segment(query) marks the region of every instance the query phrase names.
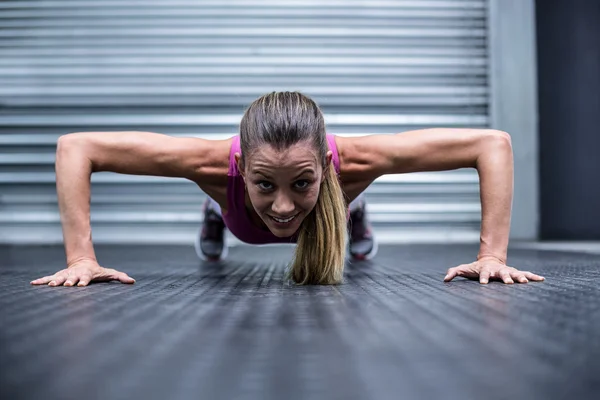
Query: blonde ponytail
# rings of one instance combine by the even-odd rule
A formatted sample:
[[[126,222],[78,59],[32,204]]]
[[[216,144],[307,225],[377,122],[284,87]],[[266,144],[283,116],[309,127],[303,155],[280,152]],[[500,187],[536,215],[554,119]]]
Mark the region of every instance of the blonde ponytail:
[[[347,208],[339,181],[333,166],[331,164],[326,172],[326,178],[321,185],[319,197],[315,207],[302,223],[299,234],[294,258],[287,276],[299,284],[337,284],[342,282],[344,266],[346,261],[346,248],[348,240],[347,231]]]

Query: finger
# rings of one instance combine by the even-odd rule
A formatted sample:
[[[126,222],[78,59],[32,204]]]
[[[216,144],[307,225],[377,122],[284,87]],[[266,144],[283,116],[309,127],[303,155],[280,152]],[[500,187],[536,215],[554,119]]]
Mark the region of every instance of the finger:
[[[127,275],[126,273],[119,273],[118,276],[118,280],[122,283],[131,284],[135,283],[135,280]]]
[[[524,273],[520,271],[514,271],[510,273],[511,277],[515,282],[524,283],[528,283],[528,279],[526,278]]]
[[[92,279],[91,275],[87,274],[83,274],[79,279],[79,283],[76,285],[80,287],[87,286]]]
[[[121,282],[122,283],[126,283],[130,284],[135,282],[135,280],[127,275],[126,273],[121,272],[114,269],[107,269],[109,279],[113,280],[117,280]]]
[[[499,272],[499,276],[505,284],[513,284],[514,282],[511,277],[510,274],[509,270],[505,269],[504,269]]]
[[[49,283],[48,285],[51,286],[59,286],[61,285],[67,280],[67,276],[62,274],[58,275],[55,275]]]
[[[64,285],[65,286],[73,286],[78,283],[79,279],[79,277],[75,275],[70,275],[67,279]]]
[[[546,279],[542,276],[535,274],[532,273],[528,271],[524,271],[526,272],[523,272],[526,278],[533,281],[542,281]]]
[[[490,275],[490,271],[487,269],[485,269],[481,271],[479,279],[480,283],[481,284],[487,284],[489,281]]]
[[[444,278],[444,282],[448,282],[455,278],[458,274],[458,270],[455,268],[450,268],[447,273],[447,274]]]
[[[35,285],[46,284],[52,280],[54,276],[44,276],[46,277],[39,278],[30,282],[31,284]]]
[[[79,281],[79,277],[77,276],[70,276],[65,283],[65,286],[75,286]]]

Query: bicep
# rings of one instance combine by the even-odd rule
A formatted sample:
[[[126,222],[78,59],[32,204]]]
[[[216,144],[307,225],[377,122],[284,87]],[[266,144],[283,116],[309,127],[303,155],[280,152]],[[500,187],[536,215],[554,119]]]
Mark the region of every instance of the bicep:
[[[476,167],[477,160],[489,138],[509,138],[506,133],[488,129],[455,129],[434,128],[430,129],[410,131],[393,135],[373,135],[365,138],[365,145],[375,161],[374,166],[379,175],[427,171],[436,171],[451,170],[461,168]]]
[[[124,132],[83,132],[66,135],[59,140],[59,148],[61,141],[75,143],[70,147],[75,147],[86,154],[92,165],[92,172],[107,171],[125,174],[140,175],[146,175],[189,178],[195,175],[202,167],[210,151],[210,141],[198,138],[180,138],[157,133],[132,131]]]

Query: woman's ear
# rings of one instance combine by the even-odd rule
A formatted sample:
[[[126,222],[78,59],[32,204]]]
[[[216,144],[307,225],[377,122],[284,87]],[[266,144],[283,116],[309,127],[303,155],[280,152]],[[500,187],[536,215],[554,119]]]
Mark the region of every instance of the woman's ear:
[[[333,165],[331,165],[332,159],[332,154],[333,154],[331,150],[329,150],[326,154],[326,163],[324,169],[323,167],[323,171],[321,179],[321,183],[323,183],[327,176],[329,168]]]
[[[331,150],[329,150],[326,154],[326,165],[329,166],[331,165],[332,160],[332,156],[333,154]]]
[[[235,161],[238,169],[244,180],[244,182],[246,178],[245,176],[245,172],[243,168],[243,166],[241,162],[241,154],[236,152],[234,155]]]

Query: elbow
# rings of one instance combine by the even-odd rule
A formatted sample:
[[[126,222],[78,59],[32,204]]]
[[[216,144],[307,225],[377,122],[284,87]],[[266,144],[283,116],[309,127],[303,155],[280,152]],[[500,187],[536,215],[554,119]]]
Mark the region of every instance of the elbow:
[[[508,163],[506,162],[512,163],[513,154],[511,138],[507,132],[496,130],[484,130],[479,142],[479,150],[477,151],[477,155],[475,163],[475,168],[478,168],[482,160],[502,160],[498,162]]]
[[[487,143],[491,143],[495,145],[498,145],[512,147],[512,143],[510,134],[504,131],[491,129],[485,131],[485,140]]]
[[[86,138],[83,134],[79,133],[70,133],[60,136],[58,139],[56,149],[57,154],[69,153],[75,148],[80,148],[86,142]]]
[[[56,148],[55,164],[57,167],[59,163],[70,163],[70,159],[84,157],[89,160],[91,165],[91,160],[89,156],[91,143],[87,135],[80,133],[70,133],[61,136],[58,138]]]
[[[78,141],[80,139],[77,133],[71,133],[62,135],[58,138],[57,145],[57,152],[58,150],[62,150],[64,149],[72,146],[74,142]]]
[[[490,152],[491,154],[496,153],[500,151],[504,152],[508,151],[508,152],[512,153],[512,147],[511,136],[506,132],[497,130],[493,130],[483,130],[478,142],[478,147],[479,149],[477,153],[480,155]]]

